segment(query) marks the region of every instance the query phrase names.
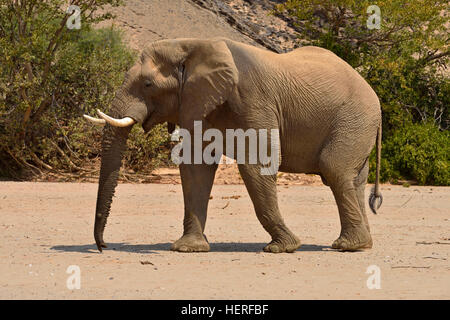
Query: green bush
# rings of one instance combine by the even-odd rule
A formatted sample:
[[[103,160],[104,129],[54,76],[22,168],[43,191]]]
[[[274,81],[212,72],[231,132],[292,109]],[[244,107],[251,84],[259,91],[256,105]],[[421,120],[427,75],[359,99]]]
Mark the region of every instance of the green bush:
[[[106,4],[118,5],[120,1],[112,0],[77,1],[81,9],[82,28],[69,30],[65,25],[68,15],[62,10],[64,1],[55,0],[24,2],[24,7],[11,0],[0,0],[0,176],[22,179],[51,171],[59,175],[65,174],[68,178],[97,173],[102,129],[86,122],[81,116],[85,113],[95,114],[95,109],[108,110],[116,89],[121,85],[125,73],[136,59],[136,54],[127,48],[123,41],[121,32],[115,28],[93,29],[92,24],[110,18],[110,14],[98,15],[91,14]],[[169,144],[167,130],[159,125],[146,138],[142,130],[134,129],[132,135],[133,140],[123,162],[126,170],[140,170],[149,171],[162,162],[168,163],[168,150]],[[155,155],[158,150],[163,151],[159,156]]]
[[[146,135],[140,126],[133,127],[128,140],[128,149],[124,156],[124,166],[136,172],[144,173],[149,173],[154,169],[162,165],[167,166],[173,165],[170,161],[170,150],[171,144],[168,133],[167,124],[162,125],[158,125],[155,127]]]
[[[420,185],[450,185],[450,131],[439,131],[435,125],[430,123],[424,124],[408,124],[401,128],[394,130],[390,136],[386,139],[383,145],[381,176],[384,179],[401,179],[399,178],[415,179]],[[373,154],[370,161],[375,165],[375,158]],[[372,174],[371,179],[375,178]]]

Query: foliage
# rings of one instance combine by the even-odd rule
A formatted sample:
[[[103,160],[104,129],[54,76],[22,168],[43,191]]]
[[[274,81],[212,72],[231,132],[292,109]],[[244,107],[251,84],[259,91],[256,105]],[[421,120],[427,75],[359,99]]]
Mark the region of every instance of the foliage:
[[[162,125],[158,125],[151,130],[146,136],[143,132],[143,129],[139,126],[134,126],[130,134],[130,139],[128,139],[128,149],[124,157],[125,166],[136,172],[145,173],[150,173],[155,168],[162,165],[167,166],[173,165],[170,161],[170,152],[171,143],[168,134],[167,124]]]
[[[119,6],[121,0],[80,0],[71,2],[81,8],[81,29],[68,29],[65,24],[70,15],[63,10],[67,5],[66,1],[59,0],[31,1],[0,0],[0,176],[21,178],[29,174],[40,174],[43,169],[55,172],[71,172],[80,175],[96,172],[96,169],[85,169],[87,164],[94,162],[99,155],[101,130],[93,127],[85,122],[81,115],[97,109],[108,110],[116,88],[122,83],[125,72],[133,63],[136,55],[123,44],[121,32],[113,28],[93,29],[92,24],[111,18],[109,13],[100,14],[96,13],[106,5]],[[142,130],[133,132],[140,142],[142,152],[132,158],[128,153],[125,168],[131,168],[135,165],[143,167],[143,158],[154,154],[149,150],[168,144],[166,131],[159,127],[149,136],[155,140],[145,142]],[[152,164],[157,164],[158,158]]]
[[[383,140],[384,152],[381,171],[383,180],[392,180],[409,177],[421,183],[448,184],[448,180],[439,170],[448,166],[448,158],[439,156],[447,143],[434,143],[430,141],[424,145],[416,135],[413,145],[417,147],[426,148],[433,146],[441,150],[436,150],[433,155],[424,154],[425,158],[409,154],[419,162],[416,166],[411,163],[412,159],[401,158],[408,154],[399,143],[411,142],[406,138],[412,127],[417,129],[419,135],[430,133],[430,124],[436,126],[433,137],[441,141],[449,138],[447,133],[438,133],[449,128],[450,87],[447,67],[449,55],[448,19],[449,3],[445,0],[382,0],[378,1],[366,0],[289,0],[277,7],[276,14],[286,14],[294,18],[298,26],[300,42],[304,45],[317,45],[331,50],[359,71],[377,93],[382,106],[383,116]],[[366,13],[369,5],[377,5],[381,11],[380,29],[368,29],[368,19],[373,12]],[[436,169],[430,171],[431,176],[419,168],[436,165]],[[373,164],[370,178],[374,177]],[[435,160],[435,155],[441,160]]]
[[[392,178],[396,180],[404,177],[408,179],[415,178],[419,184],[440,185],[450,185],[450,131],[441,131],[432,123],[409,124],[399,129],[397,129],[385,140],[382,159],[382,163],[384,179],[388,178]],[[375,164],[375,154],[373,153],[370,160],[373,167]],[[373,172],[371,178],[375,178]]]

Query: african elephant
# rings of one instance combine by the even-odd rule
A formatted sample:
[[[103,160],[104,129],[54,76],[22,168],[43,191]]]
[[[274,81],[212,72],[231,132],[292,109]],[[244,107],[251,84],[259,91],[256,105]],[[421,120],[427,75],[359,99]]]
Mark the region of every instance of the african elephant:
[[[124,82],[113,100],[110,117],[97,110],[102,119],[86,116],[90,121],[106,125],[103,132],[101,169],[98,190],[94,232],[95,240],[99,250],[106,246],[103,238],[104,228],[108,217],[128,134],[135,123],[141,124],[146,132],[157,124],[166,122],[171,130],[177,125],[192,132],[195,121],[201,121],[205,128],[215,128],[223,132],[227,129],[275,129],[279,130],[280,159],[279,172],[320,174],[324,183],[330,187],[337,203],[342,231],[331,248],[348,251],[373,247],[364,202],[364,191],[368,173],[368,157],[375,143],[377,144],[377,178],[368,203],[375,214],[382,200],[379,188],[379,175],[381,144],[381,115],[380,104],[376,94],[362,77],[352,67],[328,50],[312,46],[302,47],[286,54],[279,54],[224,38],[208,39],[182,39],[157,41],[148,45],[143,51],[138,62],[128,71]],[[180,170],[184,200],[184,234],[172,245],[171,250],[186,252],[209,251],[210,247],[204,235],[208,204],[217,164],[180,164]],[[261,175],[260,164],[241,163],[238,167],[253,204],[258,220],[273,239],[263,250],[275,253],[295,251],[302,243],[286,226],[280,214],[277,200],[276,175]]]

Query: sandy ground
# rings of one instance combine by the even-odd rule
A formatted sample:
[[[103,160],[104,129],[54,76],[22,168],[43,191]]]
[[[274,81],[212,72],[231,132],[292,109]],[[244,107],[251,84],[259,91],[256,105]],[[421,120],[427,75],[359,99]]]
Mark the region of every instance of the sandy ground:
[[[321,186],[279,186],[280,207],[287,224],[302,240],[303,246],[293,254],[268,254],[260,251],[269,238],[256,219],[249,197],[243,185],[214,185],[205,235],[211,243],[211,253],[186,254],[169,251],[170,243],[181,235],[183,210],[181,184],[119,184],[104,238],[111,246],[101,254],[94,248],[92,235],[97,185],[69,183],[26,183],[0,182],[0,299],[102,299],[106,298],[167,299],[308,299],[312,298],[369,299],[450,299],[450,188],[383,186],[384,203],[380,215],[369,215],[374,241],[374,249],[365,252],[345,253],[330,250],[330,245],[340,232],[337,210],[329,188]],[[69,276],[66,272],[70,265],[79,266],[81,273],[81,289],[69,290],[66,283]],[[379,267],[381,289],[368,289],[366,269],[373,264]]]
[[[296,174],[279,172],[277,175],[277,183],[284,186],[293,185],[324,186],[321,180],[320,176],[311,174]],[[232,164],[219,164],[215,177],[214,183],[217,185],[234,185],[243,184],[243,181],[239,173],[236,162]],[[181,184],[181,179],[178,168],[166,168],[162,167],[154,170],[151,175],[139,180],[144,183],[180,184]],[[90,178],[89,182],[93,182],[97,183],[98,178]]]

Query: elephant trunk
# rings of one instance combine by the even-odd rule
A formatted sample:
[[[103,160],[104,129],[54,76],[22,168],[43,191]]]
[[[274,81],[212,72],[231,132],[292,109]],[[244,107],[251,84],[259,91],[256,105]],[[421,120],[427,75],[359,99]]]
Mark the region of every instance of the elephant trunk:
[[[129,133],[131,130],[131,126],[125,128],[113,127],[108,125],[104,128],[102,144],[102,156],[96,210],[94,232],[95,241],[98,249],[101,252],[103,248],[107,247],[103,239],[104,230],[110,210],[113,196],[116,189],[119,172],[121,165],[123,154],[126,149],[126,144]]]
[[[110,111],[110,116],[98,111],[99,116],[104,120],[105,127],[103,129],[101,165],[95,217],[94,236],[97,247],[100,252],[107,247],[103,239],[104,230],[110,210],[116,186],[124,152],[126,148],[127,139],[132,128],[135,123],[143,123],[147,116],[147,108],[145,103],[133,90],[134,86],[132,81],[128,79],[122,88],[117,92]]]

